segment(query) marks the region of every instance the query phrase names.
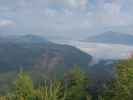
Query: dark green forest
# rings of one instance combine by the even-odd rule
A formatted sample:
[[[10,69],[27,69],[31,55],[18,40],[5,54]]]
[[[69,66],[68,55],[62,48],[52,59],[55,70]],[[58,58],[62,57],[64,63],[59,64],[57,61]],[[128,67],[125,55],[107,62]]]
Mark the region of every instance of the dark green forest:
[[[19,72],[17,77],[12,84],[12,85],[9,90],[6,94],[1,94],[0,100],[133,100],[133,56],[132,58],[125,60],[120,61],[116,63],[116,72],[115,79],[112,80],[107,82],[106,84],[103,84],[103,86],[100,91],[101,92],[91,91],[90,86],[91,88],[91,79],[90,79],[88,74],[83,71],[78,67],[75,67],[66,73],[64,74],[64,78],[59,80],[60,79],[45,80],[47,79],[41,79],[36,82],[36,84],[33,82],[29,74],[22,70]]]

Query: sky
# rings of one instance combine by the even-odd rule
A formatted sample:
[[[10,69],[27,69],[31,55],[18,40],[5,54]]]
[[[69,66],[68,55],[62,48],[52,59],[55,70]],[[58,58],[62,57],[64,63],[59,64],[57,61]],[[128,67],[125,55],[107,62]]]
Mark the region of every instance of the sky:
[[[79,37],[84,37],[104,32],[105,31],[111,31],[109,30],[123,32],[121,33],[133,34],[133,0],[0,0],[0,34],[39,34],[53,36],[60,35],[58,36]]]

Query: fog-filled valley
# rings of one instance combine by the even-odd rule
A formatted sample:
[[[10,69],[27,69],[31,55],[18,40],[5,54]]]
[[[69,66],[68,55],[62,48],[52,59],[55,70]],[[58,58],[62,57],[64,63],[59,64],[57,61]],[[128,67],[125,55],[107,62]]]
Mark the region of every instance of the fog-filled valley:
[[[0,0],[0,100],[133,100],[133,30],[133,0]]]
[[[9,90],[10,92],[10,88],[13,84],[14,79],[16,79],[19,72],[23,76],[18,76],[18,78],[24,77],[24,73],[22,71],[29,73],[30,76],[33,81],[34,84],[38,84],[37,80],[38,81],[45,80],[64,80],[64,84],[68,84],[66,76],[69,72],[74,71],[75,75],[77,71],[83,71],[89,79],[91,83],[87,85],[86,89],[92,93],[92,97],[96,97],[97,99],[96,94],[103,96],[102,95],[101,93],[105,90],[104,87],[107,83],[116,79],[117,63],[124,60],[130,59],[132,56],[133,46],[131,45],[119,43],[110,43],[92,42],[86,41],[86,39],[79,40],[75,40],[59,38],[55,38],[53,39],[45,37],[46,36],[29,34],[27,35],[1,35],[0,38],[0,93],[2,94],[6,94]],[[124,40],[127,38],[123,38]],[[68,77],[71,78],[73,77]]]
[[[125,59],[129,57],[131,56],[129,55],[131,55],[133,51],[133,47],[132,45],[112,44],[103,43],[89,42],[74,40],[52,40],[56,43],[63,44],[71,45],[74,46],[87,53],[91,55],[92,55],[95,60],[106,59],[115,59],[113,60]]]
[[[91,91],[95,92],[102,88],[104,84],[114,79],[115,79],[115,63],[119,61],[120,60],[130,58],[133,48],[131,45],[119,44],[98,43],[96,42],[87,42],[83,40],[68,40],[60,38],[56,39],[50,39],[43,36],[30,34],[28,35],[19,35],[21,36],[9,35],[1,36],[0,39],[0,70],[0,74],[1,78],[0,81],[1,93],[6,93],[6,92],[11,85],[13,80],[13,77],[16,77],[17,73],[22,69],[30,74],[31,77],[36,84],[37,79],[41,80],[48,79],[63,79],[63,76],[72,69],[76,67],[74,66],[79,66],[80,69],[87,73],[88,74],[92,82],[91,87],[90,86]]]

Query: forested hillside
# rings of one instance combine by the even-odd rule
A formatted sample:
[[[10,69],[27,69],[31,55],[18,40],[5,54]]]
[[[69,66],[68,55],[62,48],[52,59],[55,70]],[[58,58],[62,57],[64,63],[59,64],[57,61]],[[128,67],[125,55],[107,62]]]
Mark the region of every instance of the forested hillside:
[[[116,75],[115,79],[108,82],[109,83],[104,84],[104,86],[100,91],[100,92],[95,91],[91,91],[90,86],[91,82],[90,78],[87,73],[86,73],[78,67],[76,67],[72,69],[67,72],[62,80],[55,79],[53,80],[40,80],[39,79],[38,84],[33,84],[33,83],[29,75],[21,70],[20,71],[17,78],[14,82],[14,83],[11,88],[5,95],[1,95],[0,100],[133,100],[133,95],[132,97],[133,89],[133,85],[132,87],[133,81],[133,57],[131,58],[126,60],[120,61],[116,64]]]
[[[82,69],[86,71],[88,71],[88,66],[91,61],[92,57],[89,55],[81,51],[74,47],[66,45],[61,45],[53,43],[49,41],[42,37],[31,35],[25,35],[27,36],[11,37],[0,37],[1,38],[0,43],[0,91],[4,92],[4,90],[7,90],[12,81],[16,78],[17,72],[21,69],[26,70],[31,76],[33,80],[33,81],[37,81],[39,78],[48,79],[55,78],[59,78],[57,79],[63,78],[64,72],[66,72],[74,66],[77,65],[82,66],[81,70]]]
[[[40,66],[41,68],[45,66],[44,70],[45,69],[51,69],[51,70],[56,67],[60,64],[60,66],[65,66],[63,67],[77,65],[83,66],[87,66],[88,64],[91,60],[91,56],[79,50],[74,47],[66,45],[63,45],[55,44],[45,40],[44,38],[37,36],[27,35],[21,37],[13,38],[7,37],[9,38],[1,38],[0,43],[0,69],[1,69],[0,71],[8,70],[12,70],[17,69],[21,67],[26,68],[31,68],[31,67],[39,65],[38,68],[38,70]]]

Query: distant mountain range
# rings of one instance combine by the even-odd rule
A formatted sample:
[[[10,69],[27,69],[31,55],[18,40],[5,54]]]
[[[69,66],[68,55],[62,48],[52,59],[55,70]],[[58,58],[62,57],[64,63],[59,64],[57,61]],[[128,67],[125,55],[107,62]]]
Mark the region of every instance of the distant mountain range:
[[[106,43],[117,44],[132,45],[133,45],[133,35],[132,35],[121,33],[109,31],[107,32],[106,32],[102,34],[90,37],[85,41],[91,42]]]
[[[37,81],[37,79],[57,78],[63,78],[65,72],[66,72],[71,69],[76,65],[80,66],[82,70],[88,71],[88,66],[92,59],[93,58],[89,55],[85,53],[74,47],[66,45],[61,45],[53,43],[49,41],[43,37],[34,35],[24,35],[26,36],[7,37],[0,36],[0,91],[8,90],[6,89],[12,81],[20,69],[20,68],[31,74],[32,78]]]
[[[0,42],[0,69],[4,69],[3,70],[10,69],[17,69],[20,67],[26,68],[30,68],[31,66],[32,70],[34,67],[38,67],[38,71],[40,69],[44,69],[40,71],[45,71],[47,72],[51,70],[53,70],[60,66],[62,66],[65,68],[70,68],[75,65],[77,65],[87,67],[89,62],[90,60],[91,62],[91,56],[79,50],[74,47],[66,45],[61,45],[50,42],[44,38],[39,36],[31,35],[27,35],[25,36],[13,38],[2,38]],[[0,70],[1,72],[2,70]]]
[[[92,62],[92,56],[89,55],[72,46],[56,44],[49,41],[45,38],[40,36],[32,35],[26,35],[24,36],[6,37],[0,36],[0,92],[6,90],[16,76],[20,68],[24,70],[30,74],[35,82],[40,79],[55,78],[62,78],[67,71],[71,69],[76,65],[80,66],[81,69],[88,72],[90,70],[91,77],[95,80],[96,80],[94,76],[98,76],[97,75],[101,78],[100,76],[102,72],[102,76],[106,74],[103,73],[107,73],[106,76],[110,78],[110,74],[109,71],[112,72],[112,68],[110,71],[110,65],[107,65],[105,69],[105,67],[98,67],[99,64],[100,66],[102,66],[109,61],[101,62],[98,63],[98,64],[93,67]]]

